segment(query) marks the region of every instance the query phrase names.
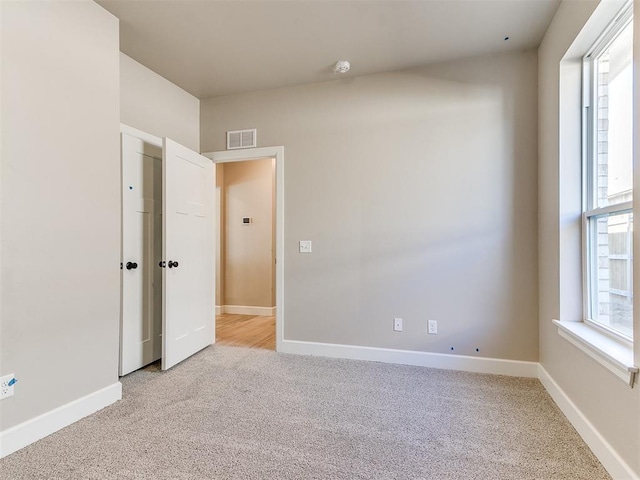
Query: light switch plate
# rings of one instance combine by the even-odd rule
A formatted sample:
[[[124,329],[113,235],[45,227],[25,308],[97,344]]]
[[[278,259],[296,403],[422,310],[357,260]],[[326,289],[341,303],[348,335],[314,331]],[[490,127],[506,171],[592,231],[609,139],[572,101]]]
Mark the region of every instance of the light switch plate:
[[[312,241],[308,240],[303,240],[305,241],[299,241],[299,253],[311,253],[312,251]]]

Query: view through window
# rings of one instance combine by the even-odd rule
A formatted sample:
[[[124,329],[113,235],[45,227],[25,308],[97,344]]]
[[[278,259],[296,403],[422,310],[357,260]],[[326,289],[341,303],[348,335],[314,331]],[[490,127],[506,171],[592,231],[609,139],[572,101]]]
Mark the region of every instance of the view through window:
[[[608,37],[594,48],[594,52],[585,59],[586,85],[589,94],[586,123],[587,152],[586,207],[585,216],[587,240],[587,278],[588,316],[590,320],[631,339],[633,335],[633,214],[632,210],[633,186],[632,166],[633,70],[632,56],[633,30],[630,15],[620,20]]]

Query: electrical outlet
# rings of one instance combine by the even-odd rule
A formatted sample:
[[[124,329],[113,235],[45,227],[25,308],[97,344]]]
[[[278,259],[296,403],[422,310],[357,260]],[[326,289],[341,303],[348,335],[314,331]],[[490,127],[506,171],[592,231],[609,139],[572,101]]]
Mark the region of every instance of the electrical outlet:
[[[403,329],[403,319],[401,318],[394,318],[394,331],[401,332]]]
[[[308,240],[303,240],[299,241],[299,253],[312,253],[312,241]]]
[[[16,381],[15,374],[9,374],[0,378],[0,400],[14,395],[14,385]]]
[[[428,320],[427,327],[427,333],[430,334],[437,334],[437,321],[435,320]]]

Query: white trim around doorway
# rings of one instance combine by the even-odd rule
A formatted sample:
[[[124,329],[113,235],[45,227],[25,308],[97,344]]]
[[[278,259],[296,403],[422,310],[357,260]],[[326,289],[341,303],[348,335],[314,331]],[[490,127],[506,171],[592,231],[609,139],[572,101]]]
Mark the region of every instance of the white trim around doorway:
[[[214,163],[222,163],[246,161],[268,158],[274,158],[276,166],[276,179],[275,183],[276,197],[276,313],[276,351],[281,351],[283,347],[284,333],[284,220],[284,146],[275,146],[271,147],[263,147],[225,151],[202,153],[205,157],[212,159]]]

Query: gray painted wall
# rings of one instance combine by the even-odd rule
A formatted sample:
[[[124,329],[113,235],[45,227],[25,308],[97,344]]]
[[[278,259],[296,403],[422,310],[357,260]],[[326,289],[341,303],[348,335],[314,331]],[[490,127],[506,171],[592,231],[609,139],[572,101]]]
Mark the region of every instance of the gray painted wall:
[[[125,124],[159,137],[168,137],[195,151],[199,150],[200,103],[198,99],[156,73],[124,54],[120,52],[120,99],[121,121]]]
[[[13,396],[0,402],[0,427],[1,431],[117,382],[118,354],[120,250],[119,87],[118,20],[92,1],[73,2],[1,2],[2,52],[1,93],[2,97],[1,246],[0,374],[15,373],[19,380]]]
[[[259,146],[285,145],[285,339],[449,353],[452,345],[459,354],[534,361],[538,360],[537,249],[537,52],[530,51],[471,59],[412,70],[337,80],[332,82],[201,100],[201,152],[225,150],[225,131],[257,127]],[[313,254],[297,254],[298,240],[313,240]],[[426,319],[439,320],[439,335],[426,336]],[[404,317],[404,333],[392,332],[393,317]]]
[[[559,117],[565,118],[567,112],[561,112],[559,91],[560,79],[560,62],[600,2],[596,1],[564,1],[560,7],[539,49],[539,227],[540,361],[542,365],[603,437],[632,469],[640,476],[640,388],[631,389],[611,373],[559,336],[556,327],[551,323],[552,319],[575,321],[582,319],[581,303],[580,230],[576,226],[580,213],[571,213],[571,209],[580,208],[579,188],[580,162],[580,133],[563,130],[562,139],[564,143],[571,137],[578,142],[577,152],[561,144]],[[577,175],[578,188],[569,188],[577,183],[564,175]],[[577,100],[571,108],[579,109],[579,83],[577,89]],[[567,155],[560,161],[559,151]],[[579,74],[573,81],[580,82]],[[636,36],[636,47],[640,46]],[[636,326],[638,313],[636,308]]]

